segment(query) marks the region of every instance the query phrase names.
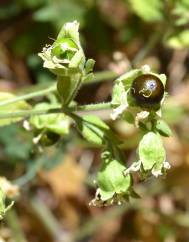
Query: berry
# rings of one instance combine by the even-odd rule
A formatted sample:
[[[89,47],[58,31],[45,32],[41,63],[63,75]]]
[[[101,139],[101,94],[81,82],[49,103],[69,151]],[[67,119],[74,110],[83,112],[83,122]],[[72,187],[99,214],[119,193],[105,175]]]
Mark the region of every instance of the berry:
[[[149,108],[159,105],[164,95],[164,86],[160,79],[156,76],[151,74],[144,74],[139,76],[135,79],[134,80],[131,87],[131,94],[138,106]]]

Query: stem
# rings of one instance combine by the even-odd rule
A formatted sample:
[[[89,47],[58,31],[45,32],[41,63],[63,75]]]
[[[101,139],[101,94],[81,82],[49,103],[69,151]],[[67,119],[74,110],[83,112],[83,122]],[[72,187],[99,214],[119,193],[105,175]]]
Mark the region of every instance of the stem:
[[[161,31],[156,31],[150,38],[146,45],[141,50],[135,57],[132,62],[134,66],[137,64],[147,56],[147,55],[154,47],[157,43],[161,37],[162,33]]]
[[[54,109],[50,108],[52,109],[37,110],[33,109],[35,110],[28,110],[16,112],[0,112],[0,119],[16,118],[20,118],[22,117],[24,118],[29,117],[35,115],[43,115],[48,114],[61,113],[62,111],[62,109],[60,108],[52,108]]]
[[[75,110],[73,109],[72,111],[95,111],[100,110],[111,109],[111,102],[105,102],[105,103],[89,104],[85,105],[81,105],[77,107],[76,108]]]
[[[46,115],[51,114],[64,113],[68,115],[69,115],[69,112],[78,111],[94,111],[99,110],[110,109],[111,107],[111,103],[109,102],[105,103],[103,103],[84,105],[74,107],[66,108],[60,108],[60,106],[57,106],[57,108],[52,108],[40,110],[34,110],[36,109],[16,112],[0,112],[0,119],[16,118],[20,118],[22,117],[24,118],[29,117],[35,115]]]
[[[15,103],[20,101],[27,100],[37,97],[44,96],[55,91],[56,91],[56,84],[54,84],[49,87],[38,91],[34,91],[34,92],[18,96],[17,97],[6,100],[0,102],[0,107],[5,106],[9,104]],[[97,83],[108,80],[112,79],[118,76],[115,72],[111,71],[101,71],[103,72],[99,72],[95,73],[94,77],[95,78],[91,80],[84,83],[83,84],[83,85]]]
[[[45,228],[50,234],[55,241],[59,242],[63,242],[69,241],[67,233],[60,227],[59,223],[55,217],[49,209],[46,205],[44,205],[46,204],[36,197],[35,197],[30,200],[30,204],[31,208],[38,218],[43,224]]]
[[[50,93],[55,91],[56,89],[56,85],[54,85],[50,87],[45,89],[30,93],[20,96],[6,100],[0,102],[0,107],[10,104],[21,101],[31,99],[35,97],[43,96]]]
[[[83,84],[87,84],[98,83],[104,81],[108,81],[117,77],[118,77],[118,74],[112,71],[99,71],[101,72],[96,72],[93,79],[86,82]]]
[[[24,234],[20,225],[20,222],[15,210],[13,208],[7,212],[6,216],[6,220],[8,225],[12,231],[15,242],[26,242],[26,239]]]

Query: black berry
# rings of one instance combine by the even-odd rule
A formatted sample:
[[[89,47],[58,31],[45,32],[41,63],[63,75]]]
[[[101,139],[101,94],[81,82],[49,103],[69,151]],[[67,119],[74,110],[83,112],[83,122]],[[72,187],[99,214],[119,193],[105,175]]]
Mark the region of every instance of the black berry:
[[[131,94],[135,100],[137,104],[138,105],[142,107],[151,108],[151,107],[159,105],[164,95],[164,86],[160,79],[156,76],[151,74],[145,74],[138,76],[133,82],[131,88]]]

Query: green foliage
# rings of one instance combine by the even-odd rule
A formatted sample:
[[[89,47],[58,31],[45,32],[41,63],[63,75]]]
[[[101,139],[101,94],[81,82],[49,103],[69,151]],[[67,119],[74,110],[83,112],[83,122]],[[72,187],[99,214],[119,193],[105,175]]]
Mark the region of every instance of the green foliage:
[[[100,170],[98,173],[97,177],[97,181],[99,188],[96,195],[96,199],[92,201],[93,206],[94,205],[109,205],[114,203],[118,203],[119,204],[128,199],[130,191],[131,181],[131,176],[129,175],[124,175],[125,166],[122,160],[118,150],[114,151],[116,150],[112,151],[110,146],[106,146],[108,147],[103,151],[101,156],[102,160],[102,162]],[[117,149],[114,146],[113,149]]]
[[[161,116],[162,107],[166,96],[164,89],[166,82],[166,75],[152,72],[148,65],[143,66],[125,73],[116,79],[113,88],[112,97],[112,101],[108,103],[104,103],[79,106],[74,100],[82,84],[89,81],[93,76],[93,69],[95,61],[91,59],[87,60],[80,42],[79,29],[79,23],[76,21],[64,23],[57,37],[51,45],[47,45],[39,55],[45,63],[42,65],[56,75],[56,94],[47,95],[49,102],[42,101],[34,105],[32,111],[25,113],[19,113],[12,119],[2,119],[2,125],[8,124],[19,121],[26,114],[30,116],[29,120],[24,122],[24,127],[34,133],[34,143],[43,146],[48,146],[52,145],[70,133],[71,119],[75,122],[77,128],[84,139],[89,142],[103,148],[101,156],[101,167],[97,175],[97,189],[96,196],[91,202],[91,204],[100,206],[104,205],[119,204],[137,196],[133,188],[132,172],[136,172],[144,178],[152,175],[156,176],[163,175],[170,166],[166,159],[166,155],[160,135],[167,136],[171,136],[171,131],[169,127],[163,120]],[[127,168],[125,164],[125,158],[120,149],[122,144],[107,124],[95,115],[80,115],[79,110],[85,111],[96,110],[96,107],[102,108],[105,107],[112,108],[111,115],[112,120],[121,119],[133,124],[143,132],[143,136],[138,147],[138,161],[133,163]],[[133,84],[136,78],[146,75],[156,76],[161,87],[161,98],[156,106],[144,106],[137,102],[132,94]],[[158,21],[163,19],[162,13],[163,3],[157,0],[149,1],[135,1],[131,2],[133,8],[137,14],[147,21]],[[7,100],[13,98],[12,103],[5,106],[1,102],[2,111],[8,111],[13,113],[20,110],[26,110],[31,107],[24,101],[19,100],[28,99],[28,95],[14,99],[12,94],[2,93],[1,100]],[[37,16],[44,16],[39,11]],[[36,97],[35,93],[29,97]],[[142,88],[139,92],[143,92],[144,86]],[[48,11],[54,11],[52,8]]]
[[[2,146],[3,150],[3,154],[7,157],[8,162],[13,163],[27,160],[28,159],[33,146],[32,141],[32,134],[28,132],[24,132],[24,130],[22,127],[18,126],[19,125],[15,123],[8,126],[4,126],[0,128],[0,142]]]
[[[165,150],[162,144],[162,143],[161,139],[159,135],[153,132],[147,132],[149,133],[145,134],[140,142],[139,147],[139,159],[142,164],[142,168],[143,168],[145,172],[151,170],[152,170],[152,174],[156,176],[160,175],[165,161]]]
[[[130,91],[132,87],[131,88],[132,83],[135,79],[136,78],[143,74],[151,74],[157,76],[163,84],[165,87],[166,83],[166,76],[163,74],[158,74],[151,71],[149,66],[144,66],[139,69],[136,69],[132,70],[125,74],[115,80],[115,84],[113,88],[112,95],[112,100],[111,102],[114,109],[111,115],[112,119],[116,119],[120,116],[125,114],[125,112],[130,112],[131,110],[135,117],[137,115],[136,114],[140,112],[145,111],[144,108],[140,107],[139,106],[133,98]],[[155,106],[154,109],[158,109]],[[164,98],[161,100],[164,101]],[[164,96],[165,98],[165,94],[164,92]]]
[[[5,203],[6,203],[6,195],[4,191],[0,188],[0,219],[1,221],[4,217],[7,211],[13,206],[14,202],[10,203],[7,207]]]
[[[175,2],[175,8],[173,10],[173,16],[174,14],[177,18],[176,21],[176,25],[180,26],[183,25],[187,24],[189,20],[188,11],[189,7],[189,3],[188,0],[178,0],[176,1]]]
[[[100,190],[101,199],[104,201],[109,199],[115,194],[122,194],[127,193],[128,189],[130,186],[131,179],[130,176],[124,176],[123,173],[124,169],[125,171],[125,167],[121,160],[116,160],[110,152],[109,150],[102,152],[102,163],[100,171],[99,171],[97,179]]]
[[[80,132],[85,139],[90,142],[98,145],[102,145],[106,143],[110,135],[110,129],[107,124],[102,121],[101,119],[96,116],[90,115],[86,115],[81,118],[79,117],[75,117],[74,120],[76,121],[77,125],[78,128]]]
[[[172,132],[170,128],[167,123],[163,120],[157,120],[156,124],[155,126],[158,132],[163,136],[168,137],[172,135]]]
[[[58,28],[62,26],[62,24],[71,21],[76,20],[80,22],[80,23],[84,23],[84,14],[86,13],[86,9],[85,5],[74,0],[68,0],[64,1],[54,2],[52,5],[50,2],[35,12],[34,16],[33,16],[35,20],[45,22],[53,22]]]
[[[54,73],[57,77],[57,89],[60,97],[64,106],[69,104],[75,97],[82,83],[92,77],[89,72],[91,72],[93,68],[94,64],[94,60],[86,60],[83,50],[80,43],[79,34],[79,23],[76,21],[67,23],[63,26],[58,35],[57,39],[52,45],[47,47],[42,50],[44,51],[38,55],[43,59],[44,63],[44,67],[47,68]]]
[[[70,120],[66,115],[62,114],[49,114],[47,115],[42,115],[32,116],[29,120],[30,125],[36,129],[41,130],[50,131],[56,134],[61,135],[65,135],[69,133]],[[42,110],[57,107],[57,105],[46,103],[39,103],[41,104],[37,104],[34,108],[36,110]]]
[[[184,30],[178,31],[172,34],[166,39],[166,43],[169,47],[177,49],[180,49],[189,47],[189,30],[188,29]]]
[[[25,110],[28,110],[32,107],[29,104],[24,101],[19,101],[19,102],[11,104],[4,106],[0,106],[0,113],[4,111],[8,111],[8,112],[12,113]],[[7,119],[1,119],[0,122],[0,126],[3,126],[8,125],[12,123],[17,122],[23,119],[21,118],[9,118]],[[0,101],[6,101],[15,97],[16,96],[12,94],[7,92],[0,92]]]
[[[163,20],[164,15],[163,14],[163,1],[159,0],[130,0],[130,3],[133,9],[138,16],[139,16],[144,20],[150,22],[160,21]]]

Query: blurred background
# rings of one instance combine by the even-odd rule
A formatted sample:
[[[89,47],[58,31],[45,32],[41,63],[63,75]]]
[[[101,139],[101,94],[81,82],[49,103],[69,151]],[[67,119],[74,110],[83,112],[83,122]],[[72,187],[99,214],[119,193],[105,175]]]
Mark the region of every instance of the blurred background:
[[[115,206],[102,208],[90,207],[88,204],[95,194],[95,188],[93,180],[100,163],[100,150],[82,141],[74,129],[55,146],[44,148],[44,152],[40,153],[32,142],[32,134],[24,130],[21,123],[0,128],[0,175],[5,176],[20,187],[20,194],[16,203],[0,226],[0,241],[5,242],[155,242],[189,242],[189,236],[189,97],[189,0],[35,0],[0,0],[0,90],[20,94],[50,86],[55,81],[54,76],[42,67],[42,62],[37,55],[43,48],[45,44],[52,43],[61,27],[67,21],[79,20],[80,24],[82,44],[87,57],[96,59],[96,81],[92,84],[84,86],[77,97],[77,101],[82,104],[110,100],[113,81],[115,77],[130,69],[146,64],[150,65],[153,71],[166,74],[168,78],[167,89],[169,95],[167,99],[164,111],[164,117],[173,129],[173,137],[163,139],[167,152],[167,158],[173,167],[165,178],[152,179],[136,184],[136,190],[142,198],[122,206]],[[125,143],[124,151],[128,158],[127,162],[133,159],[133,152],[137,146],[139,139],[137,130],[125,122],[108,123]],[[40,102],[43,98],[37,98],[34,102]]]

